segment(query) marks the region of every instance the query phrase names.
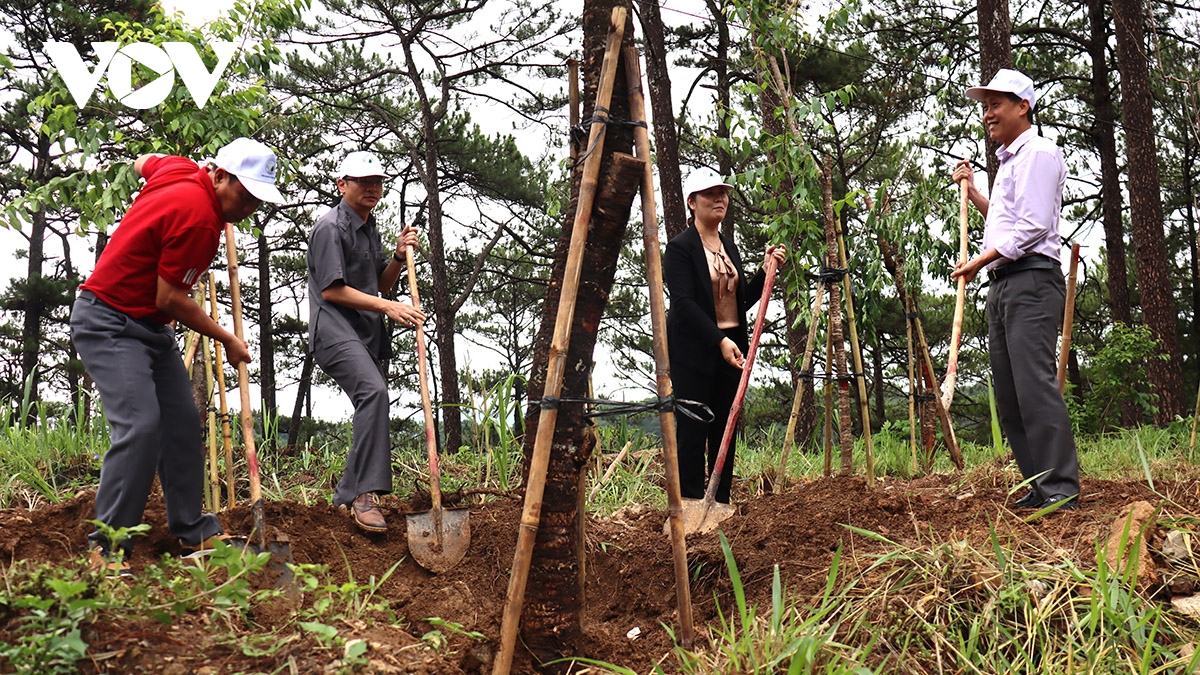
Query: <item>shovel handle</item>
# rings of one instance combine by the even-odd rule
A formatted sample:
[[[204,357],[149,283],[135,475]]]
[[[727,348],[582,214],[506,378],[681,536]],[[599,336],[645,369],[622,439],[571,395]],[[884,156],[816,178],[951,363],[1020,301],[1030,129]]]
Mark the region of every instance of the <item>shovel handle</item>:
[[[245,362],[238,362],[237,367],[240,398],[240,415],[242,427],[243,443],[249,474],[250,499],[252,512],[253,530],[261,539],[262,546],[266,549],[265,516],[263,512],[261,485],[257,457],[250,396],[248,368]],[[237,339],[244,341],[242,314],[242,306],[238,268],[235,230],[233,224],[226,223],[226,242],[234,334]]]
[[[765,317],[777,270],[777,262],[772,255],[768,259],[764,268],[766,276],[752,335],[747,352],[738,387],[733,401],[712,473],[706,490],[704,502],[711,504],[715,499],[724,465],[737,423],[747,389],[759,342],[765,321]]]
[[[435,435],[431,400],[428,385],[425,339],[422,325],[418,322],[416,326],[416,339],[418,362],[420,393],[424,416],[426,444],[430,474],[430,491],[432,507],[436,517],[440,517],[441,501],[437,446]],[[419,311],[421,307],[417,284],[413,251],[412,247],[405,247],[405,257],[410,294],[413,307]]]

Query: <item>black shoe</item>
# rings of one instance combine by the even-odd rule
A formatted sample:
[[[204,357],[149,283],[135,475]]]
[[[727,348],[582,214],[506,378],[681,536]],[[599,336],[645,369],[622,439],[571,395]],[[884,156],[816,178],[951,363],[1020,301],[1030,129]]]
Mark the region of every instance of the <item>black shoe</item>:
[[[1035,490],[1030,490],[1029,492],[1014,502],[1014,507],[1024,509],[1034,509],[1039,508],[1043,501],[1042,499]]]
[[[1079,510],[1080,508],[1078,495],[1053,495],[1045,500],[1038,508],[1043,509],[1054,507],[1056,511]]]

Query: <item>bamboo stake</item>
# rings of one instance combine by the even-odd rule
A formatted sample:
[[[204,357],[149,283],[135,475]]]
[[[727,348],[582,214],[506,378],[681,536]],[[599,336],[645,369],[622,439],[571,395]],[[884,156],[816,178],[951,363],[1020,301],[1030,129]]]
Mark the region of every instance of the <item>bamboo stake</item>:
[[[916,403],[917,385],[914,367],[913,333],[911,320],[906,320],[906,333],[907,361],[909,388],[908,405],[910,428],[910,441],[913,461],[912,465],[913,475],[918,475],[919,468],[917,436]],[[913,316],[911,299],[906,295],[905,300],[906,315]]]
[[[942,387],[942,406],[948,410],[952,402],[956,386],[958,357],[962,331],[962,324],[965,306],[966,277],[959,277],[958,281],[949,357],[946,375]],[[969,218],[968,201],[968,183],[965,178],[959,182],[959,212],[960,236],[959,263],[967,263],[969,242],[968,227]]]
[[[217,448],[216,435],[217,431],[216,414],[213,405],[214,367],[212,350],[210,350],[210,342],[216,344],[216,340],[212,340],[206,335],[202,339],[204,354],[205,379],[206,387],[206,405],[205,416],[207,420],[208,472],[207,477],[208,489],[207,493],[208,509],[212,513],[220,510],[220,476],[217,464]],[[199,289],[203,300],[205,284],[200,284]]]
[[[528,477],[524,505],[517,544],[504,607],[500,650],[493,667],[493,675],[507,675],[510,671],[535,539],[539,524],[549,458],[556,423],[557,409],[553,406],[545,406],[541,408]],[[591,127],[587,154],[584,165],[559,304],[550,348],[545,389],[541,400],[557,398],[561,393],[571,330],[590,218],[597,189],[598,175],[602,156],[605,122],[594,118]],[[599,111],[609,109],[620,48],[623,39],[627,10],[623,5],[612,9],[610,30],[603,59],[595,109]]]
[[[626,442],[626,443],[600,479],[595,483],[587,498],[589,502],[594,499],[604,484],[606,484],[622,461],[626,456],[632,446],[632,440]]]
[[[874,487],[875,482],[872,435],[863,362],[856,321],[846,245],[840,219],[836,223],[840,262],[841,267],[847,271],[842,278],[843,290],[850,330],[851,350],[856,374],[855,378],[859,395],[860,409],[860,418],[862,423],[865,442],[865,459],[868,487]]]
[[[811,309],[809,329],[801,365],[801,373],[811,374],[811,370],[815,346],[816,335],[825,288],[823,281],[818,280]],[[779,479],[784,480],[787,475],[787,467],[791,448],[793,444],[799,413],[802,406],[805,388],[803,379],[798,384],[794,395],[788,425],[783,444],[778,472]]]
[[[942,404],[941,390],[935,378],[932,383],[933,402],[941,425],[945,441],[949,450],[951,458],[957,469],[962,470],[964,466],[962,455],[947,411]],[[915,328],[917,339],[918,354],[930,373],[934,373],[932,361],[921,322],[918,315],[911,319]]]
[[[191,330],[187,342],[183,359],[186,371],[190,379],[192,374],[193,364],[198,346],[200,341],[200,335],[197,331]],[[203,287],[195,289],[193,297],[197,303],[203,308]]]
[[[673,395],[669,364],[669,351],[663,290],[663,276],[649,138],[647,129],[644,97],[641,87],[640,55],[635,47],[629,46],[624,49],[627,88],[634,125],[636,156],[646,161],[641,187],[644,248],[648,281],[656,375],[656,389],[659,400],[670,400]],[[681,645],[686,649],[692,649],[694,634],[682,499],[678,466],[678,453],[674,411],[660,409],[660,430],[663,441],[663,459],[668,501],[668,522],[672,547]]]
[[[824,434],[824,475],[828,476],[832,474],[833,392],[833,379],[826,379],[823,392],[825,407],[825,413],[823,422]],[[833,363],[833,351],[832,326],[827,325],[826,354],[826,372],[831,374]],[[833,316],[829,313],[827,323],[831,322]]]
[[[232,429],[228,413],[228,408],[224,369],[223,348],[221,344],[217,343],[214,350],[217,379],[217,386],[226,473],[226,487],[227,503],[231,508],[236,504],[234,466],[232,444]],[[210,270],[208,279],[211,317],[214,321],[219,321],[219,310],[216,298],[216,286],[215,273]]]
[[[1071,258],[1067,283],[1063,326],[1061,351],[1059,357],[1057,375],[1060,394],[1065,393],[1067,368],[1072,340],[1074,310],[1076,294],[1077,275],[1080,256],[1080,243],[1072,243]]]

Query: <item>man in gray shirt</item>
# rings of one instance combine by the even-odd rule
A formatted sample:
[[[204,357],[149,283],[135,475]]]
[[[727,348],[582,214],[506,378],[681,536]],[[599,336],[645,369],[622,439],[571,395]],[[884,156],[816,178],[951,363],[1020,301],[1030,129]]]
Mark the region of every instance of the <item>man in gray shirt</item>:
[[[341,386],[354,403],[353,439],[343,476],[335,489],[334,504],[348,508],[357,527],[369,533],[383,533],[388,528],[376,496],[392,492],[389,428],[389,398],[382,363],[392,356],[390,342],[384,330],[384,315],[410,328],[425,320],[425,315],[410,304],[388,300],[379,293],[392,289],[405,268],[404,249],[417,244],[416,228],[404,228],[392,253],[384,250],[372,210],[380,200],[387,177],[378,158],[368,151],[355,151],[345,156],[335,176],[342,201],[317,221],[310,236],[307,258],[310,309],[309,348],[321,369]]]

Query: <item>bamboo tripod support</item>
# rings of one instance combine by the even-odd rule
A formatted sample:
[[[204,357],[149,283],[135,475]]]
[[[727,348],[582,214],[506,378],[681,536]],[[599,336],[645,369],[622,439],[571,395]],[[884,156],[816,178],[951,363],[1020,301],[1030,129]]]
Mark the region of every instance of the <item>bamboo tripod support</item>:
[[[231,509],[236,502],[233,453],[232,448],[232,429],[229,417],[227,395],[225,383],[224,363],[222,346],[217,342],[214,351],[222,442],[226,473],[225,477],[227,502]],[[216,280],[215,273],[210,270],[208,280],[210,304],[210,316],[216,323],[219,319],[218,304],[216,300]]]
[[[875,482],[873,448],[873,444],[864,368],[855,315],[851,280],[848,272],[843,278],[843,296],[845,301],[850,331],[851,350],[855,369],[854,375],[859,396],[860,414],[864,437],[865,459],[868,487],[874,487]],[[836,224],[841,268],[848,270],[849,266],[847,249],[840,219]]]
[[[802,380],[797,386],[794,396],[787,429],[783,443],[780,462],[777,472],[778,480],[783,480],[786,475],[790,451],[793,444],[796,428],[806,388]],[[801,373],[809,373],[811,370],[818,324],[818,320],[825,290],[825,283],[818,283],[814,293],[813,303],[811,307],[809,327],[801,368]]]
[[[814,293],[808,333],[801,365],[802,377],[811,377],[810,371],[814,357],[816,337],[828,284],[835,283],[840,285],[847,310],[846,317],[850,327],[850,340],[860,401],[860,412],[865,438],[867,479],[869,487],[874,485],[874,466],[869,414],[862,357],[854,314],[850,283],[846,273],[839,281],[831,282],[819,277]],[[800,410],[803,403],[805,388],[802,382],[796,387],[779,465],[775,472],[781,480],[785,477]],[[827,384],[824,390],[826,405],[824,444],[826,475],[832,472],[832,416],[831,412],[833,388]],[[832,330],[826,330],[826,356],[833,354]],[[839,227],[839,246],[842,266],[846,265],[845,243],[841,236]]]
[[[641,82],[640,55],[635,47],[629,46],[624,51],[627,84],[634,130],[636,156],[646,161],[641,187],[644,246],[651,312],[656,375],[656,388],[659,400],[669,400],[674,395],[670,378],[666,320],[663,290],[663,276],[649,140]],[[668,519],[676,587],[677,612],[679,617],[680,643],[686,649],[692,649],[694,636],[682,498],[678,465],[674,411],[661,408],[660,421],[669,515]]]
[[[510,672],[537,531],[539,524],[550,452],[556,424],[557,410],[553,405],[541,408],[527,482],[524,504],[502,620],[500,649],[493,665],[493,675],[506,675]],[[550,348],[545,387],[542,400],[557,398],[561,393],[572,326],[591,214],[596,194],[606,121],[594,116],[589,135],[588,152],[584,164],[561,293]],[[612,9],[610,28],[603,59],[595,107],[596,111],[607,110],[610,104],[628,10],[623,5]]]
[[[932,385],[933,402],[952,461],[957,469],[962,470],[964,466],[962,455],[953,428],[952,423],[943,402],[941,388],[934,377]],[[916,339],[915,350],[918,357],[930,373],[935,373],[928,346],[918,312],[915,307],[915,303],[909,294],[909,300],[912,310],[908,312],[907,318]]]
[[[918,475],[919,458],[918,454],[916,408],[917,384],[914,365],[913,328],[911,321],[906,320],[907,371],[909,384],[908,409],[910,436],[910,442],[912,454],[912,469],[913,475]],[[906,315],[914,315],[911,299],[906,294],[905,298],[905,309]]]

